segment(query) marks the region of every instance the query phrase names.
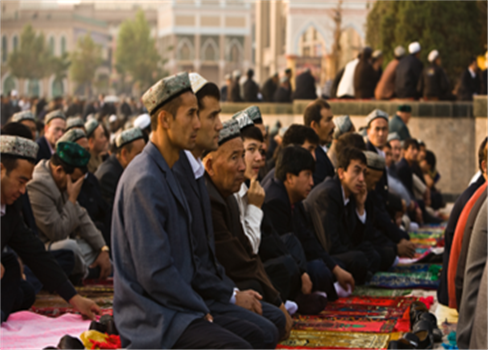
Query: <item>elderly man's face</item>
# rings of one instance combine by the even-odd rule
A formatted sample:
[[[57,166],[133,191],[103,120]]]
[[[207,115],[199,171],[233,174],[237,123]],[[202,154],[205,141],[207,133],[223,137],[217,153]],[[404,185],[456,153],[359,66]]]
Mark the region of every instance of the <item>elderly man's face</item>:
[[[54,149],[56,143],[59,139],[65,132],[66,128],[66,121],[60,118],[55,118],[50,121],[45,127],[45,137]]]
[[[387,141],[388,133],[388,121],[383,118],[376,118],[371,122],[369,127],[367,131],[368,138],[372,144],[376,147],[381,149],[385,145]]]

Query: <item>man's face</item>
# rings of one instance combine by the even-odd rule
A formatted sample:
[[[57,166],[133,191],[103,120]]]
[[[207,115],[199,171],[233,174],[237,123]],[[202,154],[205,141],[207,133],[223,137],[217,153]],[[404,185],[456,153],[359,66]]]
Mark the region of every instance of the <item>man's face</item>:
[[[26,187],[27,182],[31,180],[33,172],[35,165],[26,160],[22,159],[18,159],[16,162],[16,167],[7,175],[7,170],[3,164],[1,164],[1,203],[6,205],[10,205],[14,203],[21,195],[25,193]]]
[[[404,152],[404,158],[409,162],[417,162],[418,158],[419,149],[416,147],[412,145],[410,145],[408,149]]]
[[[402,143],[398,140],[393,140],[389,142],[392,148],[391,152],[392,152],[393,161],[395,162],[399,162],[401,158],[402,149],[401,144]]]
[[[384,147],[383,151],[385,152],[385,161],[387,169],[389,167],[390,167],[393,162],[393,160],[392,149],[388,147]]]
[[[89,143],[87,138],[85,137],[83,137],[79,139],[75,142],[86,150],[88,151],[90,150],[89,147]]]
[[[319,124],[312,123],[312,127],[315,131],[319,137],[321,145],[324,145],[329,143],[332,141],[335,125],[333,122],[333,115],[331,109],[324,108],[320,111],[321,117]]]
[[[203,109],[199,109],[199,115],[201,126],[197,133],[196,145],[202,150],[211,151],[217,150],[219,133],[223,126],[220,119],[220,113],[221,111],[219,101],[215,98],[211,96],[205,96],[202,100]]]
[[[366,169],[365,178],[366,186],[368,191],[374,190],[376,186],[376,185],[383,175],[383,171],[376,170],[374,169],[368,168]]]
[[[136,140],[131,143],[132,147],[131,147],[130,151],[125,154],[127,164],[129,164],[136,156],[142,152],[146,144],[144,140],[145,139],[140,139]]]
[[[106,151],[108,144],[108,140],[105,133],[104,129],[102,125],[100,125],[94,130],[93,135],[90,139],[90,150],[95,153],[101,153],[105,151]]]
[[[56,143],[59,139],[65,132],[66,126],[66,122],[62,119],[60,118],[56,118],[52,120],[45,126],[45,137],[51,145],[54,148]]]
[[[211,155],[212,159],[212,163],[210,167],[206,167],[209,174],[220,193],[226,196],[239,191],[241,185],[245,180],[245,174],[246,166],[244,158],[244,147],[242,138],[238,137],[223,143],[216,152]]]
[[[181,103],[174,117],[169,115],[166,119],[167,123],[167,131],[170,139],[174,145],[181,149],[191,150],[195,147],[197,138],[198,131],[201,126],[200,120],[198,114],[198,108],[197,99],[193,92],[189,91],[184,93],[180,96],[181,100]]]
[[[421,169],[423,173],[429,173],[431,171],[431,167],[425,159],[425,158],[421,160],[419,160],[419,166]]]
[[[388,121],[382,118],[376,118],[371,122],[369,127],[367,131],[368,138],[373,145],[378,148],[382,148],[386,144],[388,136]]]
[[[263,165],[262,158],[263,158],[261,153],[262,149],[262,142],[252,139],[244,139],[243,143],[245,151],[245,163],[246,167],[245,174],[246,179],[253,179],[257,177],[260,169]]]
[[[35,141],[37,137],[38,133],[37,131],[37,127],[35,122],[31,120],[24,120],[20,122],[22,123],[20,124],[26,125],[24,126],[28,127],[32,134],[32,139]]]
[[[365,184],[365,176],[367,165],[358,160],[351,160],[350,164],[346,170],[339,168],[338,174],[342,184],[352,195],[356,195],[364,188]]]
[[[411,112],[404,112],[398,111],[397,114],[404,122],[405,124],[409,124],[408,123],[411,117]]]
[[[315,151],[317,147],[317,145],[312,143],[307,140],[305,140],[305,142],[300,146],[310,152],[315,161],[316,160]]]
[[[297,176],[292,174],[287,174],[287,188],[292,191],[294,195],[293,197],[299,200],[303,200],[307,197],[311,190],[314,184],[313,179],[313,175],[312,171],[308,170],[302,170]]]

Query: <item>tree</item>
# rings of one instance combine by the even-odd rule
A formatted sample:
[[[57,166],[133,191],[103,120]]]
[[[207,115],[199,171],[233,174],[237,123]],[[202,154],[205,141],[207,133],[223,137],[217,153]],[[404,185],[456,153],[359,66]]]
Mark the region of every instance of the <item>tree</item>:
[[[72,79],[80,85],[85,85],[85,95],[89,95],[89,90],[91,87],[95,78],[96,69],[102,64],[102,56],[101,47],[95,43],[91,37],[90,33],[87,33],[86,35],[78,39],[75,51],[71,53],[71,61],[70,72]]]
[[[409,42],[417,41],[422,45],[421,60],[426,63],[429,52],[434,49],[438,50],[442,58],[443,65],[452,82],[456,81],[467,66],[469,57],[484,52],[487,42],[482,42],[484,29],[486,39],[486,12],[483,17],[480,5],[475,2],[460,1],[377,1],[368,15],[366,40],[371,47],[383,50],[386,65],[393,56],[393,50],[398,45],[402,45],[407,49]]]
[[[143,11],[139,10],[136,15],[135,20],[126,20],[121,25],[117,41],[117,46],[115,54],[117,71],[124,77],[129,75],[132,79],[132,83],[138,83],[141,90],[148,88],[159,79],[163,73],[161,69],[163,62],[156,48],[155,41],[151,36],[151,29],[146,19]]]

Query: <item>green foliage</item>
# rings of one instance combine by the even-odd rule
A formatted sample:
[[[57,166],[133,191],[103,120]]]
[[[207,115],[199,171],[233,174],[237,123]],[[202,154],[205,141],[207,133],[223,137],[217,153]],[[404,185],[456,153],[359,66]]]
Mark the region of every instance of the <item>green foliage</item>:
[[[102,55],[101,46],[96,44],[88,33],[84,36],[79,38],[77,44],[75,51],[71,53],[71,62],[70,71],[72,79],[80,85],[85,83],[85,86],[91,86],[94,79],[97,68],[102,64]]]
[[[402,45],[408,52],[408,43],[418,41],[422,48],[420,59],[427,65],[427,56],[431,50],[437,49],[442,57],[442,63],[452,82],[456,81],[468,64],[469,57],[481,54],[486,50],[486,32],[487,28],[486,7],[486,1],[482,4],[470,1],[377,1],[368,15],[366,42],[375,49],[381,49],[385,56],[385,65],[393,58],[393,50],[398,45]],[[485,11],[483,16],[483,6]]]
[[[134,20],[126,20],[120,27],[115,55],[116,61],[116,67],[119,73],[123,76],[130,76],[132,79],[132,83],[138,83],[140,88],[144,91],[163,76],[161,68],[163,62],[156,48],[155,41],[151,36],[151,29],[149,24],[146,19],[143,11],[139,10]]]

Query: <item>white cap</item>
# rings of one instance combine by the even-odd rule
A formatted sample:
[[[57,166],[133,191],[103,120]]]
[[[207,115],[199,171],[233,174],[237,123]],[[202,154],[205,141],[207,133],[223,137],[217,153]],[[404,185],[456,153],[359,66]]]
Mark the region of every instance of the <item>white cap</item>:
[[[412,42],[411,44],[410,42],[408,49],[410,54],[415,54],[419,52],[420,52],[421,48],[420,44],[417,42]]]
[[[201,74],[195,73],[190,73],[189,76],[190,81],[192,89],[195,94],[206,84],[209,82],[200,75]]]
[[[401,57],[405,55],[405,49],[401,46],[400,45],[398,46],[394,49],[394,54],[395,56],[400,58]]]
[[[17,90],[12,90],[11,92],[11,96],[17,96],[18,94]]]
[[[439,52],[437,50],[433,50],[429,53],[428,57],[428,61],[432,63],[433,62],[439,57]]]
[[[232,74],[234,79],[238,77],[241,77],[241,72],[238,70],[234,70]]]
[[[151,119],[149,115],[150,114],[142,114],[135,119],[133,124],[134,126],[139,128],[142,130],[148,127],[151,123]]]
[[[108,120],[110,122],[108,123],[113,123],[117,121],[117,116],[115,115],[111,115]]]

